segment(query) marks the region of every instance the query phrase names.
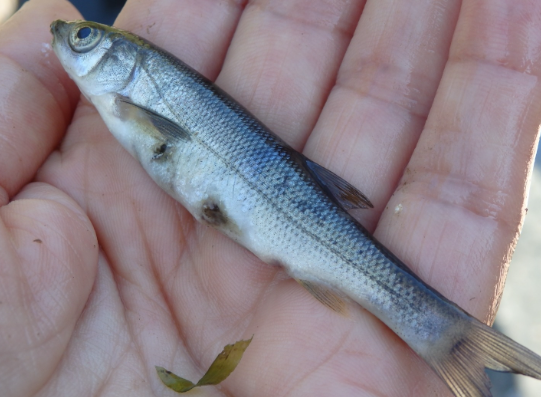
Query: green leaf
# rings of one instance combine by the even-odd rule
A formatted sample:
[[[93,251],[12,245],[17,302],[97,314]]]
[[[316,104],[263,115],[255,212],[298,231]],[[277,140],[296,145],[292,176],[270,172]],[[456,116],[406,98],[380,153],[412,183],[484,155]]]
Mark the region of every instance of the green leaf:
[[[156,366],[157,373],[161,380],[164,385],[173,390],[179,393],[183,393],[192,389],[197,386],[190,381],[180,377],[162,367]]]
[[[208,385],[217,385],[227,378],[235,369],[243,356],[244,352],[251,342],[253,337],[248,340],[242,340],[230,345],[226,345],[221,353],[218,355],[205,374],[196,384],[177,375],[161,367],[156,367],[158,375],[164,384],[168,387],[177,392],[182,393],[186,392],[196,387]]]

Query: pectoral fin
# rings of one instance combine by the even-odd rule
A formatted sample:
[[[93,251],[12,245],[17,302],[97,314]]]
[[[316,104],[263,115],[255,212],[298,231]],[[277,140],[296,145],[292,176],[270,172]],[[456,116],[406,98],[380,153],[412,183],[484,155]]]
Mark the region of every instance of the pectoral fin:
[[[305,163],[307,168],[315,179],[327,190],[344,209],[348,210],[358,208],[373,208],[373,205],[366,196],[351,184],[329,170],[318,164],[306,158]]]
[[[297,279],[295,280],[301,285],[313,296],[320,302],[332,310],[342,315],[346,316],[348,315],[348,311],[346,302],[333,291],[326,287],[309,281]]]
[[[134,103],[131,99],[123,96],[118,96],[116,100],[116,104],[121,117],[128,117],[135,119],[145,120],[154,126],[156,130],[160,132],[167,140],[190,140],[191,138],[189,132],[173,121],[149,109]]]

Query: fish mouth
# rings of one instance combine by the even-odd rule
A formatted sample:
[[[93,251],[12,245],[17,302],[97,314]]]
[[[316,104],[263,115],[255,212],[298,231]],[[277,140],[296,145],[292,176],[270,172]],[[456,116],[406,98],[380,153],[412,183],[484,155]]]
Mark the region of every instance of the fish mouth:
[[[57,35],[58,33],[59,32],[64,29],[67,24],[67,22],[63,20],[58,19],[58,20],[53,21],[50,26],[50,30],[53,36]]]

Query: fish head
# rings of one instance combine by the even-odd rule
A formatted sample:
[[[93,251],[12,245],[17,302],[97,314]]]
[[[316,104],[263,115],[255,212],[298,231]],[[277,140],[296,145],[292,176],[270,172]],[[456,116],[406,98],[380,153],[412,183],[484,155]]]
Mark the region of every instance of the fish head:
[[[70,21],[56,20],[51,24],[50,28],[53,36],[52,47],[62,65],[69,75],[76,83],[85,96],[92,102],[92,98],[106,93],[119,92],[131,81],[130,77],[135,68],[137,60],[137,52],[141,45],[147,43],[140,43],[141,39],[130,33],[94,22],[86,21]]]

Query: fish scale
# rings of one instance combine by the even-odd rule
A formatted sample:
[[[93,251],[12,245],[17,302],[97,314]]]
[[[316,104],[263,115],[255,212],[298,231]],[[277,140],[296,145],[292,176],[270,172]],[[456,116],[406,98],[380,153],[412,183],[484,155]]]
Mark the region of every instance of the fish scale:
[[[490,397],[489,382],[484,369],[506,370],[541,379],[541,357],[475,319],[425,283],[349,214],[348,209],[373,207],[368,199],[352,185],[291,148],[233,99],[210,81],[167,52],[130,33],[96,23],[83,21],[67,22],[58,20],[52,23],[53,48],[66,71],[96,108],[112,133],[137,160],[160,187],[185,206],[196,219],[220,230],[269,264],[281,266],[321,302],[334,310],[345,313],[344,296],[366,308],[387,325],[430,365],[456,396]]]

